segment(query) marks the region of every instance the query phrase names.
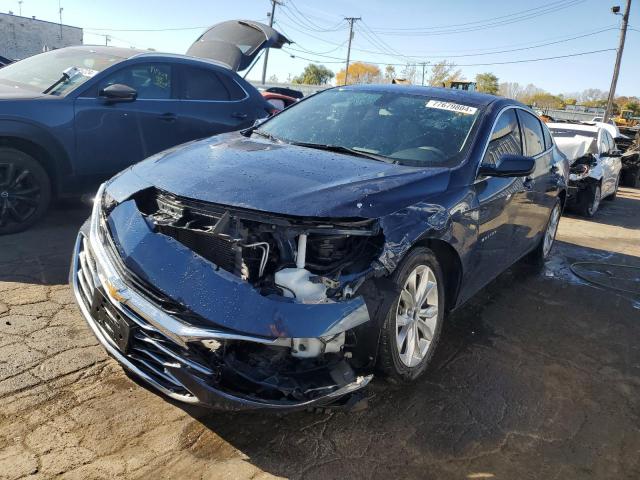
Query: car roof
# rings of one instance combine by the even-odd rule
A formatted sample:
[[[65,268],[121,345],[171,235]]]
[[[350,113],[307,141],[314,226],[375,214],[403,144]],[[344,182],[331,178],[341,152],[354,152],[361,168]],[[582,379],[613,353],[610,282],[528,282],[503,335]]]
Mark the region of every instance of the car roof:
[[[563,123],[557,122],[555,123],[547,123],[548,128],[555,128],[559,129],[579,131],[590,132],[598,132],[602,127],[596,125],[592,125],[573,123]]]
[[[218,66],[229,70],[228,66],[220,62],[204,58],[180,54],[158,52],[133,48],[116,47],[112,46],[90,45],[81,45],[79,46],[65,47],[65,49],[81,50],[95,52],[99,54],[103,54],[118,57],[124,60],[132,58],[139,58],[143,57],[151,59],[165,60],[170,59],[179,59],[200,62]]]
[[[336,87],[350,90],[365,91],[379,91],[436,97],[440,99],[454,101],[452,102],[470,103],[479,106],[486,106],[499,100],[510,100],[503,97],[499,97],[492,95],[481,93],[441,87],[432,87],[412,85],[390,84],[369,84],[365,85],[360,84],[343,87]],[[509,101],[514,104],[521,105],[516,101]]]

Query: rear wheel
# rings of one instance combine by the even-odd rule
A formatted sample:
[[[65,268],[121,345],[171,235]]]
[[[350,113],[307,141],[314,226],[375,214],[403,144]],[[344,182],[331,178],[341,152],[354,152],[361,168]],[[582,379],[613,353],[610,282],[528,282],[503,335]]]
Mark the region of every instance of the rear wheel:
[[[432,357],[441,332],[444,314],[444,281],[440,265],[432,251],[426,248],[416,248],[409,253],[395,271],[391,278],[400,293],[392,304],[386,317],[381,337],[380,353],[378,359],[378,367],[392,380],[406,382],[413,381],[423,373]]]
[[[0,235],[20,232],[30,227],[42,217],[46,211],[51,198],[51,190],[50,183],[47,173],[37,161],[27,154],[16,149],[5,147],[0,147]]]
[[[601,187],[600,183],[594,183],[579,191],[576,206],[580,214],[590,218],[594,216],[600,206],[601,198]]]
[[[561,215],[561,211],[562,209],[560,200],[558,199],[551,212],[543,237],[538,245],[525,259],[529,263],[535,266],[542,266],[544,262],[550,255],[555,239]]]

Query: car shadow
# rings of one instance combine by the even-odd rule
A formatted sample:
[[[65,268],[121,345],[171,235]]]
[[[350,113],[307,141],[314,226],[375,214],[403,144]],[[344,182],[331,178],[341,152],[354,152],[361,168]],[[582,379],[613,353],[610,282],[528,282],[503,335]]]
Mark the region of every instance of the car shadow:
[[[43,220],[30,229],[16,234],[0,236],[0,282],[14,282],[45,285],[67,284],[70,261],[78,229],[90,214],[90,207],[78,201],[67,200],[58,202],[53,205]]]
[[[293,478],[388,478],[402,472],[402,478],[424,478],[427,465],[430,478],[490,478],[466,476],[477,473],[468,459],[480,458],[488,452],[499,451],[512,441],[543,436],[566,438],[554,442],[554,457],[570,463],[580,439],[564,435],[567,430],[577,430],[587,416],[594,419],[596,429],[608,427],[609,422],[625,424],[624,413],[614,419],[597,419],[597,410],[617,403],[590,383],[593,379],[589,369],[614,368],[630,373],[633,367],[624,356],[617,357],[612,351],[619,349],[620,335],[639,335],[639,326],[633,319],[640,307],[640,299],[609,292],[617,310],[609,313],[608,322],[616,327],[609,330],[602,325],[602,305],[598,298],[602,289],[589,284],[572,273],[571,264],[578,261],[608,260],[631,265],[640,265],[640,258],[565,244],[559,242],[550,261],[541,270],[520,262],[501,275],[448,318],[438,348],[426,375],[411,385],[393,385],[377,377],[368,389],[369,405],[365,411],[347,412],[274,414],[269,412],[224,413],[177,404],[194,418],[210,435],[191,447],[193,456],[205,458],[222,439],[241,452],[255,466],[274,475]],[[532,454],[533,463],[529,466],[545,476],[536,462],[544,447],[544,443]],[[451,462],[459,458],[465,475],[452,475]],[[589,388],[591,398],[583,399],[584,388]],[[558,467],[550,464],[549,475]]]

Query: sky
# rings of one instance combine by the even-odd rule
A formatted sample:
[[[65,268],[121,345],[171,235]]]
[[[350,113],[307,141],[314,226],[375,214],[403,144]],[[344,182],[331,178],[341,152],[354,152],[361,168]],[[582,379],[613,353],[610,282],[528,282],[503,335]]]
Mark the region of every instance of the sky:
[[[382,70],[386,64],[398,64],[395,68],[399,73],[407,62],[432,64],[444,60],[455,61],[467,79],[472,80],[478,73],[492,72],[503,82],[531,83],[552,93],[571,93],[590,88],[609,90],[622,18],[609,12],[612,5],[624,6],[625,0],[324,0],[280,0],[285,5],[276,7],[275,27],[295,43],[285,50],[270,50],[267,77],[275,75],[281,82],[299,74],[310,61],[323,64],[335,72],[343,68],[348,37],[348,24],[343,17],[362,17],[355,25],[351,56],[352,61],[376,62]],[[154,49],[174,53],[184,53],[206,26],[230,19],[248,19],[268,22],[271,0],[61,0],[63,23],[85,28],[84,42],[90,44],[104,44],[106,34],[111,36],[111,45]],[[640,96],[640,2],[635,0],[632,5],[626,44],[616,94]],[[58,22],[58,0],[22,0],[22,15]],[[18,0],[0,0],[0,12],[19,12]],[[259,79],[262,71],[261,61],[248,75],[248,79]],[[580,54],[599,50],[607,51],[532,62],[527,60]]]

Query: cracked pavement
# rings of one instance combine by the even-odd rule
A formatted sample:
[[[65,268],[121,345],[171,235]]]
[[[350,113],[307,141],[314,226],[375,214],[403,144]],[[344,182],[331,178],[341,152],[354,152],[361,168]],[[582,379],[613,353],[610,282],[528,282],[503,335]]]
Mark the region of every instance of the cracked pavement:
[[[97,343],[74,304],[66,279],[75,233],[90,211],[72,204],[56,207],[42,224],[23,234],[0,237],[0,479],[55,478],[76,479],[152,478],[263,479],[277,477],[298,478],[545,479],[640,479],[640,297],[595,287],[572,274],[569,265],[580,260],[640,266],[640,190],[623,189],[615,202],[605,202],[594,220],[563,216],[553,256],[540,273],[519,264],[503,274],[448,320],[441,341],[427,375],[411,386],[396,386],[377,379],[369,389],[369,409],[359,412],[318,414],[226,413],[176,405],[130,379]]]

